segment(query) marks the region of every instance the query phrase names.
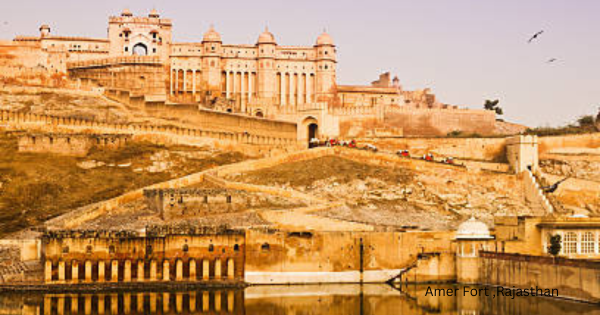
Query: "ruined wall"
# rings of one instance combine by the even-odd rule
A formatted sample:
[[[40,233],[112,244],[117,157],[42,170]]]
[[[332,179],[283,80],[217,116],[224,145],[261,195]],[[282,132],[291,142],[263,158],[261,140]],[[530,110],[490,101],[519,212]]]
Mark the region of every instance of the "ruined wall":
[[[65,231],[47,232],[42,239],[45,283],[106,282],[157,281],[244,280],[244,252],[245,236],[243,231],[220,228],[188,227],[152,227],[147,229],[145,234],[134,232],[86,231]]]
[[[89,134],[85,135],[81,134],[27,134],[19,137],[18,148],[18,152],[41,153],[51,153],[72,156],[86,156],[92,147],[108,149],[116,149],[124,147],[131,140],[131,135],[107,135]]]
[[[479,283],[489,285],[497,285],[527,289],[537,286],[542,289],[557,289],[560,297],[587,301],[596,303],[600,302],[600,263],[592,261],[535,256],[531,256],[516,254],[507,254],[487,252],[482,252],[479,261]]]
[[[432,109],[410,108],[386,108],[384,121],[388,124],[395,127],[404,129],[404,136],[444,136],[453,131],[460,131],[465,134],[476,133],[482,135],[489,135],[494,134],[495,120],[495,115],[492,111],[480,110],[454,109],[446,109],[438,108]]]

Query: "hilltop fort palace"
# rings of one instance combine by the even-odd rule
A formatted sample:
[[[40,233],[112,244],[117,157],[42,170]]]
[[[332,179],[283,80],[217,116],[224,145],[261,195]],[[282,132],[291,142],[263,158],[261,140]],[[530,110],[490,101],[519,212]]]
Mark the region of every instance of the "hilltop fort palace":
[[[209,110],[234,115],[289,122],[297,125],[297,140],[305,141],[314,138],[372,136],[438,136],[457,131],[465,133],[491,134],[500,128],[492,111],[463,109],[439,102],[428,89],[408,91],[402,89],[398,78],[386,73],[370,85],[360,86],[341,85],[337,83],[337,48],[331,36],[325,32],[318,36],[313,46],[282,46],[268,29],[264,30],[253,44],[228,44],[223,42],[221,35],[213,26],[206,32],[200,42],[184,43],[173,41],[173,22],[160,16],[155,9],[146,16],[134,16],[127,8],[120,15],[109,17],[107,38],[66,37],[54,35],[48,25],[41,25],[39,36],[17,36],[13,41],[0,41],[0,67],[2,78],[43,85],[69,84],[75,89],[100,89],[110,97],[155,109],[159,114],[168,116],[192,117],[197,113],[189,112],[191,106],[201,110]]]

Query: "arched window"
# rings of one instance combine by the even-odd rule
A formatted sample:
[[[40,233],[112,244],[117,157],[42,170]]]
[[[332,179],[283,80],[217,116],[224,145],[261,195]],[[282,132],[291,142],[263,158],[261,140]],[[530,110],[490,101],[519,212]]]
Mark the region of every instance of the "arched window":
[[[238,252],[240,248],[238,244],[235,244],[234,247],[234,251],[237,252]]]
[[[214,250],[214,245],[212,244],[210,244],[208,248],[209,252],[213,252]]]
[[[114,254],[115,252],[115,247],[114,245],[110,245],[109,248],[109,254]]]
[[[186,244],[184,245],[183,246],[183,252],[188,252],[189,250],[189,248],[187,244]]]
[[[270,245],[267,243],[263,243],[261,246],[261,250],[264,251],[269,251],[270,249]]]
[[[93,249],[91,245],[88,245],[86,248],[86,254],[92,254]]]
[[[133,55],[142,56],[144,56],[148,55],[148,49],[146,45],[142,43],[137,43],[139,44],[134,45],[133,50]]]
[[[69,248],[68,246],[64,246],[62,249],[62,253],[65,254],[69,253]]]

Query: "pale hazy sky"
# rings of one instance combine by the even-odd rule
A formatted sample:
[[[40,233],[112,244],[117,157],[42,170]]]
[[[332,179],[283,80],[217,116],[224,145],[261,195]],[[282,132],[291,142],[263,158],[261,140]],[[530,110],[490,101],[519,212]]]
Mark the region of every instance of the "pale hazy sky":
[[[403,86],[408,89],[430,87],[442,102],[480,109],[486,98],[498,98],[505,111],[505,119],[533,126],[564,124],[582,115],[596,113],[600,105],[600,0],[383,0],[351,1],[301,0],[297,1],[277,0],[210,1],[202,0],[17,0],[0,0],[0,39],[12,39],[16,34],[35,35],[40,24],[47,23],[52,27],[52,33],[60,35],[106,37],[108,15],[119,15],[123,8],[128,8],[138,15],[146,15],[154,7],[165,17],[174,19],[174,41],[200,41],[210,24],[214,24],[226,43],[254,43],[266,24],[281,45],[312,45],[325,27],[332,36],[339,51],[338,83],[343,84],[368,84],[382,72],[389,71],[398,75]],[[541,29],[545,31],[536,42],[527,45],[527,38]],[[545,63],[552,58],[558,58],[557,63]]]

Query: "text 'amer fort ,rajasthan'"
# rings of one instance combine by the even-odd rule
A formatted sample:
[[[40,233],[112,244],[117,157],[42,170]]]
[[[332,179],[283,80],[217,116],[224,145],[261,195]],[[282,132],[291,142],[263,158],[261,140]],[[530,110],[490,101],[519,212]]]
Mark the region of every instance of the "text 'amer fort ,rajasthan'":
[[[195,43],[172,42],[173,23],[153,9],[148,16],[135,16],[128,9],[110,19],[107,39],[55,36],[45,24],[37,37],[19,36],[11,41],[0,41],[0,149],[0,210],[11,214],[0,226],[0,289],[26,288],[35,290],[203,287],[231,287],[266,284],[449,282],[527,288],[559,289],[560,297],[600,303],[600,165],[596,153],[600,146],[600,133],[546,137],[521,134],[523,127],[497,120],[493,111],[460,108],[439,102],[429,90],[407,91],[387,72],[367,86],[338,85],[336,43],[326,32],[318,36],[313,46],[281,46],[269,29],[261,33],[254,44],[228,45],[213,26]],[[321,145],[332,138],[348,140],[345,145]],[[472,138],[445,137],[456,132],[480,135]],[[550,248],[559,239],[560,247],[556,252]]]

